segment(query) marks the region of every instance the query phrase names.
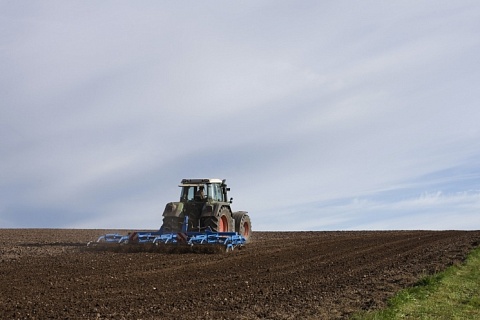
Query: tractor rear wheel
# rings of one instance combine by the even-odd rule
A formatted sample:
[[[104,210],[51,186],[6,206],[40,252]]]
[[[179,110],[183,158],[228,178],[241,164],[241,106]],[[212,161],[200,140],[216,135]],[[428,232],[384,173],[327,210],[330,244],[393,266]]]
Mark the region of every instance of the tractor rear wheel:
[[[234,220],[229,210],[224,207],[219,212],[216,216],[207,217],[204,221],[204,226],[206,229],[209,228],[214,232],[234,232]]]
[[[251,222],[249,217],[246,213],[242,212],[237,212],[233,214],[233,215],[235,222],[235,231],[241,235],[248,241],[251,236],[252,232],[251,226]]]

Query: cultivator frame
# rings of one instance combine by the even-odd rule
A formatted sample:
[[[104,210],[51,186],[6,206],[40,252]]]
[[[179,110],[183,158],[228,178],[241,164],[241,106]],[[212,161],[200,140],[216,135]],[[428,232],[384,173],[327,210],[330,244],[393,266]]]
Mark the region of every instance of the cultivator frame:
[[[135,245],[150,244],[156,246],[182,246],[186,247],[209,246],[223,247],[226,252],[230,252],[237,248],[242,248],[247,241],[244,237],[236,232],[212,232],[209,228],[203,232],[192,232],[187,231],[188,221],[188,216],[185,216],[181,232],[174,233],[168,232],[163,232],[162,228],[158,231],[137,231],[124,235],[116,233],[106,234],[101,236],[94,242],[89,242],[86,246],[97,246],[103,244],[112,245]]]

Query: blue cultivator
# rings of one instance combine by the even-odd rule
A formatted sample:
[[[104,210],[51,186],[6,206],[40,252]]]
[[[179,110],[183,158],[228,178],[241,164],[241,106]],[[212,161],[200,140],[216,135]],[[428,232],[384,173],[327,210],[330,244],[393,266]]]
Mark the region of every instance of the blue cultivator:
[[[246,241],[244,237],[235,232],[216,232],[206,231],[205,233],[195,232],[176,233],[163,234],[155,237],[152,243],[159,245],[164,244],[164,245],[173,244],[185,244],[190,246],[203,245],[223,245],[226,251],[233,251],[235,247],[240,247],[244,245]]]
[[[96,242],[89,242],[86,246],[97,246],[103,244],[113,245],[130,244],[138,245],[143,244],[159,247],[166,246],[184,246],[182,247],[212,246],[224,248],[227,252],[232,251],[236,248],[243,247],[246,242],[246,238],[236,232],[213,232],[208,229],[203,232],[196,232],[186,231],[188,224],[188,216],[186,216],[183,223],[182,232],[174,233],[166,233],[162,230],[149,232],[134,232],[127,235],[116,234],[106,234],[99,237]]]

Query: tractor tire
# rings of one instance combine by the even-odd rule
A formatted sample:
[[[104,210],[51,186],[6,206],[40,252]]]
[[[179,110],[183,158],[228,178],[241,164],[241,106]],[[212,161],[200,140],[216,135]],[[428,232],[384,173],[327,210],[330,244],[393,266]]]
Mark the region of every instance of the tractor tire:
[[[206,229],[210,228],[212,232],[233,232],[235,227],[234,226],[234,220],[231,213],[228,208],[224,207],[219,211],[217,215],[205,218],[203,223],[205,228]]]
[[[232,215],[235,221],[235,231],[239,234],[243,236],[247,241],[248,242],[251,236],[252,232],[251,225],[251,221],[249,217],[246,213],[242,212],[236,212]]]
[[[183,218],[179,217],[164,217],[163,220],[162,231],[165,233],[174,233],[179,232],[182,230]]]

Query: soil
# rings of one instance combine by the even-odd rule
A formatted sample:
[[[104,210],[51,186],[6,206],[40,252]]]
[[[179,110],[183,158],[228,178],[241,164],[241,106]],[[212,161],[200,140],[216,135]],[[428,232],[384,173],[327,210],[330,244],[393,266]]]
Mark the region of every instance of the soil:
[[[107,230],[25,229],[0,229],[0,319],[7,319],[295,319],[345,319],[356,311],[385,307],[387,299],[403,288],[414,285],[424,276],[440,271],[453,264],[461,263],[471,249],[480,244],[480,231],[387,231],[323,232],[256,232],[251,242],[245,248],[229,253],[204,254],[194,253],[128,252],[119,252],[115,250],[88,250],[85,243],[95,239]]]

